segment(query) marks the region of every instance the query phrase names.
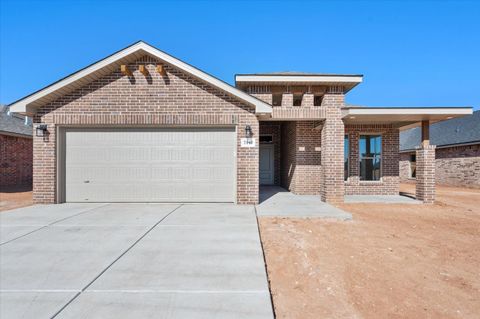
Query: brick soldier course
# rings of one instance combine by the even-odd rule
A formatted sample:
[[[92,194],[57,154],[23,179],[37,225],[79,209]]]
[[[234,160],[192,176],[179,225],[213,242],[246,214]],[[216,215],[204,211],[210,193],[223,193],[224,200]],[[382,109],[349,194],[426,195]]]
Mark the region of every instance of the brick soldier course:
[[[399,176],[398,137],[401,126],[421,122],[426,116],[438,120],[468,114],[469,108],[443,110],[429,109],[412,112],[406,109],[399,112],[387,108],[377,109],[346,106],[345,95],[363,80],[361,75],[342,75],[291,73],[236,75],[236,87],[231,86],[143,42],[138,42],[50,86],[11,104],[12,110],[34,116],[35,127],[41,124],[47,124],[45,136],[33,138],[33,190],[35,203],[60,203],[66,187],[63,180],[65,166],[60,155],[64,152],[62,144],[63,128],[103,128],[120,127],[124,129],[139,127],[155,128],[176,127],[235,127],[236,133],[234,180],[235,202],[239,204],[256,204],[259,199],[259,152],[261,135],[271,135],[274,151],[272,172],[274,185],[280,185],[294,193],[320,196],[323,201],[335,204],[343,202],[344,194],[398,194]],[[358,149],[359,135],[372,132],[382,134],[381,166],[382,177],[378,180],[360,181]],[[420,154],[426,163],[422,168],[422,179],[418,185],[418,198],[430,203],[433,199],[430,161],[435,151],[433,147]],[[349,135],[349,177],[344,181],[344,135]]]

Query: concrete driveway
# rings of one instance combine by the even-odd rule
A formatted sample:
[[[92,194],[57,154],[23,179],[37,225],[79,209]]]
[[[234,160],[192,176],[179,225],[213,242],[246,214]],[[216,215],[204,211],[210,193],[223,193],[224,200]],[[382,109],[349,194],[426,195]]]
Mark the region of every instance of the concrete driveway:
[[[63,205],[33,206],[0,213],[0,318],[258,318],[273,318],[273,315],[255,214],[253,206],[240,206],[224,204],[185,205],[155,204],[61,204]]]

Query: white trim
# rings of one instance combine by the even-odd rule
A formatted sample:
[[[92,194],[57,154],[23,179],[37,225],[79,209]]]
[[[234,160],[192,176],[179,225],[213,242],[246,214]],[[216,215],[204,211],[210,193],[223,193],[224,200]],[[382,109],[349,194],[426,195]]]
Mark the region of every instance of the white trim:
[[[469,115],[473,113],[472,108],[468,107],[417,107],[413,108],[405,107],[388,107],[382,108],[373,107],[369,108],[350,108],[344,109],[345,113],[344,117],[346,116],[359,115]]]
[[[142,50],[185,72],[206,82],[256,107],[256,113],[271,113],[272,109],[270,105],[210,75],[151,46],[143,42],[139,42],[96,63],[76,73],[69,76],[59,82],[45,88],[34,94],[16,102],[10,106],[13,112],[24,113],[34,111],[29,106],[29,104],[70,84],[85,77],[94,72],[109,65],[138,51]]]
[[[323,76],[291,75],[236,75],[234,80],[238,83],[271,82],[271,83],[280,82],[318,83],[361,83],[363,78],[362,76],[345,76],[327,75]]]

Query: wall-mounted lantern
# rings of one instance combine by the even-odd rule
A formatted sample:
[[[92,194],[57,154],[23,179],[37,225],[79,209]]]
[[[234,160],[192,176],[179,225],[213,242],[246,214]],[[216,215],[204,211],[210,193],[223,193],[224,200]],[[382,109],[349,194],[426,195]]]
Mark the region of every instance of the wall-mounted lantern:
[[[245,134],[246,138],[251,138],[253,136],[253,132],[251,127],[250,125],[246,125],[245,128]]]
[[[46,137],[48,133],[47,126],[46,124],[41,124],[36,127],[36,136],[39,137]]]

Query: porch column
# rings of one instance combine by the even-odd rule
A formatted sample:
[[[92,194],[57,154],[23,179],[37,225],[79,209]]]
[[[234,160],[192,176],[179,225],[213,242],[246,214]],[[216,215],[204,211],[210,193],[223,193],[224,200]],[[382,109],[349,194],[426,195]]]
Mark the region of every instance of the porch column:
[[[281,106],[284,107],[292,107],[293,105],[293,94],[287,92],[282,94],[282,101]]]
[[[422,121],[422,138],[421,145],[416,150],[416,199],[430,204],[434,202],[435,198],[435,145],[430,145],[429,136],[429,121]]]
[[[321,192],[322,201],[334,204],[343,203],[344,199],[344,136],[345,132],[341,114],[341,108],[344,104],[344,96],[343,91],[336,88],[329,88],[322,101],[322,106],[325,110],[325,119],[321,133],[321,161],[322,169]]]

